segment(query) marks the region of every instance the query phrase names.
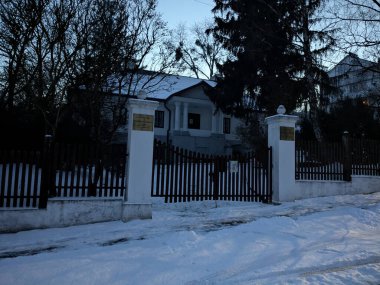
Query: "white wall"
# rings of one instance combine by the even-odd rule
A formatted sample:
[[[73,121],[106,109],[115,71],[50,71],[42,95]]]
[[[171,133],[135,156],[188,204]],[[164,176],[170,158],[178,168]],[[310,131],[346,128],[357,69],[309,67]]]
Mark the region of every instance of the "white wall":
[[[60,227],[109,221],[120,220],[122,211],[122,198],[116,199],[89,198],[83,199],[57,199],[48,199],[47,209],[4,209],[0,210],[0,232],[9,232],[41,228]]]
[[[380,177],[372,176],[358,176],[352,175],[352,182],[336,181],[318,181],[304,180],[295,182],[295,191],[291,191],[293,197],[289,197],[289,200],[304,199],[318,197],[341,195],[366,194],[376,192],[380,192]]]

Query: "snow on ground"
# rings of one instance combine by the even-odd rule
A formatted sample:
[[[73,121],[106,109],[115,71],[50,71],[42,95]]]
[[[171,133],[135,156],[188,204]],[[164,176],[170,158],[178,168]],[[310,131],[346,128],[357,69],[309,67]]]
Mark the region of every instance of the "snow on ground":
[[[172,284],[380,284],[380,193],[367,195],[341,196],[311,199],[276,205],[236,202],[197,202],[182,204],[164,204],[159,200],[154,201],[153,220],[133,221],[128,223],[112,222],[70,227],[29,231],[0,235],[0,284]]]

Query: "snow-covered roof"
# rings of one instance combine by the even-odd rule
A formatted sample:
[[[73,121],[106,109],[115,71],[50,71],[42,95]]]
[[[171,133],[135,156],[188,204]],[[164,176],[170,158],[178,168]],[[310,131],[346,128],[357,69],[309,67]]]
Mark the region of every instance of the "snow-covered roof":
[[[363,69],[368,68],[375,65],[376,63],[371,61],[360,58],[356,55],[351,53],[346,56],[330,70],[329,69],[328,74],[331,78],[332,77],[340,76],[345,74],[348,72],[350,72]]]
[[[121,94],[126,95],[130,95],[132,96],[137,95],[140,90],[144,90],[147,94],[147,98],[161,100],[167,100],[172,96],[178,93],[201,84],[206,84],[212,87],[216,86],[216,82],[211,80],[207,80],[184,76],[175,75],[159,74],[155,74],[137,74],[133,76],[132,82],[124,85],[121,90]],[[116,89],[113,93],[117,93]]]

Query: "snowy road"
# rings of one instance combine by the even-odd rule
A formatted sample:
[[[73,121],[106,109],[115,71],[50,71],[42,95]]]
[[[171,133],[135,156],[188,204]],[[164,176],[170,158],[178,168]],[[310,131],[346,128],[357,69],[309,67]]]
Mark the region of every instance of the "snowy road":
[[[0,284],[228,284],[380,284],[380,193],[368,195],[342,196],[312,199],[283,204],[279,206],[237,202],[218,203],[217,209],[214,202],[202,202],[168,205],[155,201],[152,221],[113,222],[56,229],[37,230],[0,235]]]

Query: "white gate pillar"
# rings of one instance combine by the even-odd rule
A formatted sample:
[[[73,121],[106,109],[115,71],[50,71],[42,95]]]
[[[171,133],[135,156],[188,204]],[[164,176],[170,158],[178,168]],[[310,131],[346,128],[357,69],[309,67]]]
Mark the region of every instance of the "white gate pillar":
[[[127,188],[125,192],[122,213],[122,220],[125,221],[138,218],[143,219],[152,218],[151,185],[152,166],[153,156],[154,130],[154,115],[155,111],[158,106],[158,102],[139,99],[129,99],[127,104],[128,112],[128,134],[127,151],[128,155],[126,169]]]
[[[268,146],[272,148],[272,163],[273,167],[272,172],[273,202],[282,202],[294,200],[296,188],[295,183],[295,125],[298,119],[298,116],[285,115],[285,108],[281,105],[277,110],[278,114],[265,119],[268,126]]]

